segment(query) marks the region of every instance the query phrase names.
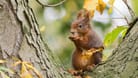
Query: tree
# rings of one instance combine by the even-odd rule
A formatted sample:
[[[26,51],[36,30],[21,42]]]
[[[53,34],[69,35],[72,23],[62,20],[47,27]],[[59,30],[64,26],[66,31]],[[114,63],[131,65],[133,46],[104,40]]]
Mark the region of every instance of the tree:
[[[0,59],[3,59],[7,61],[5,64],[5,65],[7,68],[11,68],[13,63],[14,64],[18,62],[17,61],[21,60],[21,64],[18,64],[20,65],[14,67],[14,70],[16,70],[16,74],[10,74],[9,76],[12,78],[19,78],[20,74],[23,70],[22,68],[24,63],[27,62],[33,64],[33,66],[38,70],[42,72],[40,72],[43,76],[43,78],[63,78],[63,74],[57,67],[56,69],[56,65],[53,61],[52,63],[53,58],[49,49],[46,44],[44,44],[39,31],[37,22],[35,18],[32,10],[28,5],[28,0],[0,0],[0,40]],[[23,69],[26,70],[27,68],[27,67]],[[26,72],[25,70],[24,72]],[[26,78],[28,78],[27,76]]]
[[[48,47],[44,42],[41,37],[40,33],[38,29],[38,25],[32,10],[28,5],[28,0],[0,0],[0,50],[0,59],[3,59],[7,61],[7,62],[3,64],[8,68],[12,68],[12,64],[16,64],[20,62],[20,64],[13,67],[16,72],[15,74],[7,74],[12,78],[19,78],[23,66],[25,62],[32,64],[34,64],[32,68],[36,68],[42,74],[43,78],[68,78],[71,76],[68,74],[64,74],[63,75],[64,71],[57,68],[56,69],[57,64],[55,62],[52,54]],[[138,23],[135,24],[135,21],[134,24],[130,26],[128,33],[124,39],[120,44],[113,52],[113,53],[109,58],[108,60],[98,65],[90,74],[94,78],[137,78],[138,76],[138,48],[137,50],[138,42]],[[33,76],[35,77],[39,74],[37,72],[36,76],[33,72]],[[23,69],[27,69],[27,66],[26,68]]]

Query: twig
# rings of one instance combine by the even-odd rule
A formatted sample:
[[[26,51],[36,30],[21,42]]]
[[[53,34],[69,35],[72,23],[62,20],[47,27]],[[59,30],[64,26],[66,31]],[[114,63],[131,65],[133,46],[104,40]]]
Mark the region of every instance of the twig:
[[[137,22],[138,21],[138,17],[135,18],[135,14],[134,11],[132,9],[128,4],[127,0],[122,0],[125,4],[126,5],[133,20],[134,19],[134,21],[132,23],[129,23],[129,27],[124,37],[123,37],[123,40]],[[127,18],[124,18],[127,19]],[[135,19],[134,18],[135,18]],[[127,21],[128,22],[128,21]]]
[[[127,23],[128,24],[129,24],[128,20],[125,15],[122,14],[118,8],[114,6],[114,7],[117,11],[119,14],[123,16]]]
[[[124,19],[125,21],[125,18],[123,17],[112,17],[108,18],[110,17],[105,18],[101,17],[103,18],[100,17],[96,17],[99,19]]]
[[[113,9],[117,9],[116,10],[121,16],[125,17],[124,13],[123,15],[121,11],[120,13],[120,11],[116,6],[112,6],[115,8]]]
[[[124,18],[126,21],[128,25],[129,23],[129,22],[126,16]]]
[[[55,4],[44,4],[41,2],[39,1],[41,0],[36,0],[39,4],[45,7],[55,7],[60,5],[64,3],[66,0],[63,0]]]
[[[127,7],[132,18],[136,17],[135,16],[135,14],[131,7],[128,5],[127,0],[123,0],[123,1]]]

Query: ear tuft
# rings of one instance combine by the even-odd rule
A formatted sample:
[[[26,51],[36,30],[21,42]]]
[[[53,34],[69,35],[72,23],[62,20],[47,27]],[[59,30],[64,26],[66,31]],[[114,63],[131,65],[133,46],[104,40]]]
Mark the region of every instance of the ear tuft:
[[[85,9],[81,9],[83,10],[80,10],[77,16],[77,19],[85,18],[86,19],[90,19],[90,12],[87,10]]]

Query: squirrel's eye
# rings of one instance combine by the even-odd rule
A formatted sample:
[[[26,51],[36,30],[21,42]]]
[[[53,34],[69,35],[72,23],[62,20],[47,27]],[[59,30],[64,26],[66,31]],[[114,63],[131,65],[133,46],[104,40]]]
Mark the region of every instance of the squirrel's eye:
[[[83,27],[82,24],[79,24],[79,28],[82,28]]]

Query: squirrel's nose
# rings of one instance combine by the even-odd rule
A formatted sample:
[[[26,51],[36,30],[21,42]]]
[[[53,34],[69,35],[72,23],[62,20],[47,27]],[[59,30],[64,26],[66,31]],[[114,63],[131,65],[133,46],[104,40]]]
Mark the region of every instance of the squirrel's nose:
[[[72,29],[71,28],[70,32],[73,36],[74,35],[76,30]]]
[[[73,36],[75,32],[71,31],[70,32]]]

